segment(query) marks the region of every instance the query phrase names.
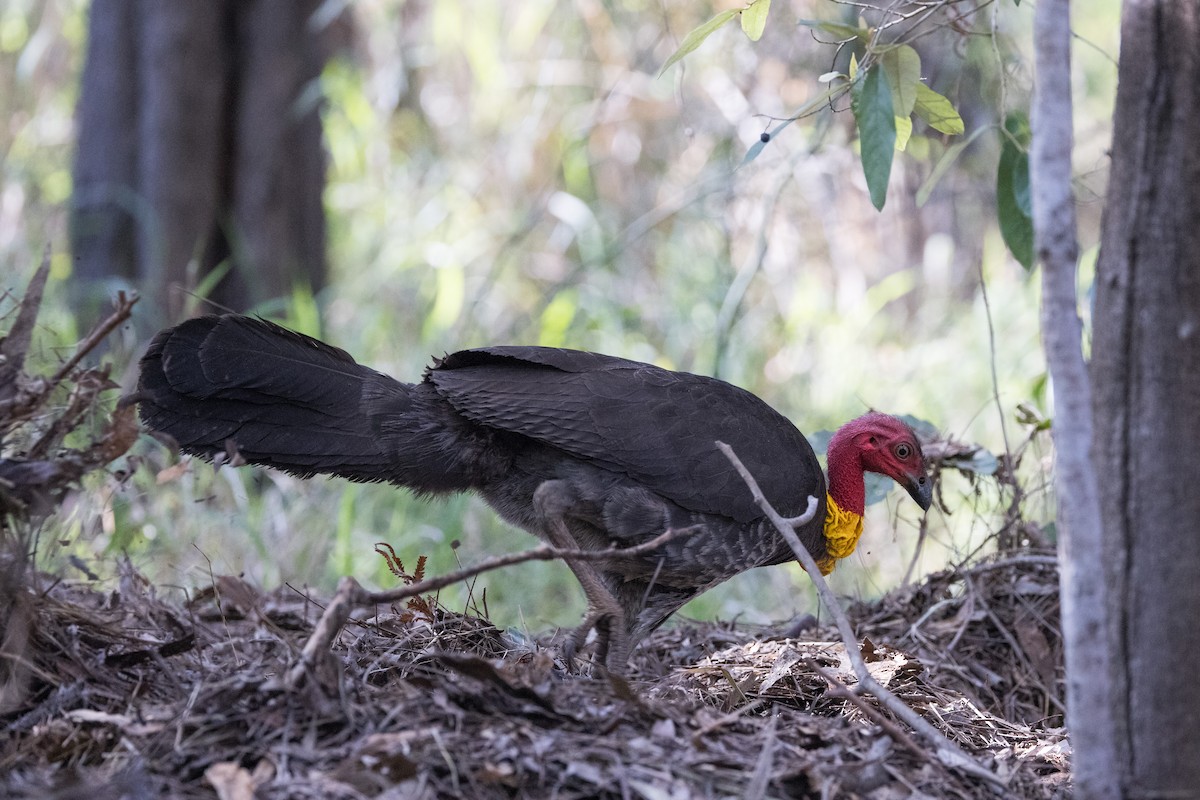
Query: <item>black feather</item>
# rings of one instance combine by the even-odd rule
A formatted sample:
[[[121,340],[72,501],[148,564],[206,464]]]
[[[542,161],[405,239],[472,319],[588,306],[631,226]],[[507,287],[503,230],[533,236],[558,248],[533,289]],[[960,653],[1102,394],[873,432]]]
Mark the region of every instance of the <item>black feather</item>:
[[[701,591],[747,569],[792,559],[791,551],[762,515],[743,483],[713,442],[728,442],[756,476],[772,504],[786,516],[802,514],[810,494],[819,500],[818,516],[797,531],[816,557],[822,557],[825,479],[809,443],[791,423],[751,393],[717,380],[599,354],[540,347],[494,347],[456,352],[432,363],[420,384],[403,383],[356,363],[347,352],[262,320],[238,316],[206,316],[159,333],[142,359],[138,393],[141,419],[150,428],[172,436],[185,452],[211,457],[235,448],[246,460],[305,476],[323,472],[361,481],[387,481],[425,493],[475,490],[505,518],[544,538],[552,538],[534,498],[540,487],[555,485],[569,502],[565,515],[571,536],[582,548],[640,544],[672,528],[690,532],[646,557],[613,559],[598,564],[600,578],[625,609],[627,635],[634,642]]]

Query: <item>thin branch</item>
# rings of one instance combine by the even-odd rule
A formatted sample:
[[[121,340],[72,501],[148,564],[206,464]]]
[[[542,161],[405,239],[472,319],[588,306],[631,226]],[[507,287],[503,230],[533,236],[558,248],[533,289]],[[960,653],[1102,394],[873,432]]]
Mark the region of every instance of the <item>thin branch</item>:
[[[372,592],[365,589],[353,577],[347,576],[342,578],[335,593],[302,650],[300,659],[288,673],[284,686],[290,689],[298,687],[306,675],[311,673],[321,654],[327,652],[334,640],[354,609],[374,605],[388,604],[437,590],[489,571],[529,561],[566,559],[581,560],[602,560],[638,556],[652,551],[671,541],[695,530],[697,525],[684,528],[671,529],[645,543],[629,548],[612,547],[598,550],[562,549],[544,545],[523,552],[498,556],[444,575],[388,590]]]
[[[77,366],[79,362],[119,325],[129,319],[133,308],[139,298],[136,292],[129,296],[123,291],[119,291],[117,297],[115,307],[108,317],[98,324],[79,345],[72,356],[54,375],[50,381],[50,389],[55,386]]]
[[[625,548],[612,547],[598,550],[564,549],[543,545],[523,552],[504,555],[485,560],[473,566],[405,586],[376,592],[365,592],[361,605],[393,603],[399,600],[440,589],[486,572],[528,561],[568,559],[593,561],[638,556],[653,551],[671,541],[695,530],[697,526],[690,526],[685,528],[671,529],[649,541],[633,547]]]
[[[937,759],[944,765],[986,782],[995,788],[1005,792],[1006,784],[999,776],[981,766],[956,744],[947,738],[919,714],[874,679],[865,662],[846,613],[821,573],[814,559],[797,535],[794,529],[767,501],[756,481],[729,445],[719,441],[715,444],[725,454],[751,491],[756,503],[788,543],[813,582],[823,603],[832,615],[861,688],[876,697],[886,708],[916,731],[934,747]],[[810,497],[810,509],[815,506],[816,498]]]
[[[1000,398],[999,389],[998,373],[996,363],[996,347],[994,322],[983,267],[982,259],[980,259],[978,266],[981,294],[984,307],[988,331],[990,373],[992,381],[992,396],[998,415],[1006,454],[1011,458],[1012,453],[1002,403]]]
[[[998,570],[1016,566],[1045,566],[1058,568],[1060,563],[1058,556],[1052,555],[1021,554],[1003,558],[1003,559],[974,565],[970,567],[961,567],[955,568],[962,573],[969,575]]]
[[[15,319],[10,329],[0,340],[0,402],[9,402],[17,393],[16,377],[22,369],[32,338],[50,269],[50,247],[46,245],[40,266],[36,269],[24,295],[19,302]]]
[[[693,745],[699,745],[704,737],[721,728],[736,721],[758,709],[767,703],[766,698],[760,697],[738,706],[732,711],[707,724],[692,734],[691,739]]]
[[[775,751],[778,740],[776,731],[779,719],[778,713],[770,717],[762,736],[764,740],[760,747],[760,751],[750,780],[746,787],[743,797],[747,800],[764,800],[771,777]]]
[[[843,699],[851,703],[878,725],[893,739],[919,758],[928,759],[929,753],[922,749],[906,731],[865,701],[850,687],[845,684],[814,660],[804,659],[807,666],[827,681],[832,688],[826,695]]]

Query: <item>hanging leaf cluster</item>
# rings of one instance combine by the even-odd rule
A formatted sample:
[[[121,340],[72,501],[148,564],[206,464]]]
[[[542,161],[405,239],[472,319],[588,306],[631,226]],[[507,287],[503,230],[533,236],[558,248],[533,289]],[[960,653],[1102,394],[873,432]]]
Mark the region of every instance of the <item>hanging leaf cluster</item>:
[[[963,120],[949,99],[930,88],[922,81],[920,56],[914,48],[903,43],[883,44],[877,42],[877,31],[861,23],[856,27],[840,23],[802,19],[800,24],[840,38],[840,42],[853,47],[848,74],[834,72],[821,76],[822,80],[849,92],[859,140],[860,158],[872,203],[878,209],[883,209],[895,151],[905,151],[913,131],[915,118],[921,120],[931,129],[949,136],[962,135],[965,130]],[[864,54],[861,64],[858,57],[860,51]]]
[[[766,22],[772,0],[752,0],[749,4],[741,9],[729,9],[719,13],[687,34],[683,41],[673,54],[666,61],[660,71],[660,75],[684,57],[695,50],[713,33],[735,17],[740,17],[742,30],[751,41],[758,41],[765,30]]]
[[[920,56],[914,48],[901,42],[879,42],[879,31],[860,19],[857,25],[823,20],[799,20],[801,25],[835,38],[837,45],[852,47],[848,75],[834,70],[817,79],[830,87],[764,134],[748,150],[741,165],[751,162],[786,126],[849,93],[858,136],[861,165],[873,206],[882,211],[896,151],[905,151],[917,120],[947,137],[965,134],[965,124],[952,102],[922,81]],[[1033,238],[1027,151],[1029,135],[1028,121],[1022,113],[1007,115],[997,178],[997,206],[1001,234],[1014,257],[1029,270],[1033,265]],[[740,19],[742,29],[749,39],[757,42],[765,30],[771,0],[753,0],[743,8],[724,10],[691,31],[662,67],[661,74],[697,48],[716,31],[735,18]],[[917,196],[921,205],[943,175],[980,131],[949,149]]]

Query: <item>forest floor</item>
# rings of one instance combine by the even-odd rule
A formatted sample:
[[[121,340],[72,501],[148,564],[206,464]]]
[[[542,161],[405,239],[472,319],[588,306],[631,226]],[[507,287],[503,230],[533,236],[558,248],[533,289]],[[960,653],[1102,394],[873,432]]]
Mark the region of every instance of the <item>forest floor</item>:
[[[432,602],[356,613],[298,684],[287,680],[322,611],[322,600],[286,587],[266,593],[234,577],[222,577],[185,604],[168,602],[129,566],[114,591],[43,575],[19,589],[9,586],[4,652],[10,660],[0,699],[0,796],[16,798],[445,798],[873,798],[1069,797],[1069,745],[1064,734],[1056,570],[1050,557],[1025,553],[942,573],[849,611],[873,675],[1004,782],[1001,791],[949,765],[868,695],[854,692],[855,678],[836,633],[814,622],[800,633],[681,621],[658,631],[637,649],[625,680],[565,670],[553,642],[518,639],[478,616],[453,613]]]

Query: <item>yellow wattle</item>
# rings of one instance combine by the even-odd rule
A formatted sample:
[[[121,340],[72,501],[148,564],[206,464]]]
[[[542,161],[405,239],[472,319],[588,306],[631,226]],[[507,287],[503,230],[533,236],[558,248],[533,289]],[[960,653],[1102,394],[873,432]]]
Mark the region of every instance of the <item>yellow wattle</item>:
[[[850,555],[854,550],[863,531],[863,516],[840,508],[831,496],[827,495],[827,508],[824,526],[824,533],[826,541],[826,556],[816,561],[823,575],[827,575],[832,571],[837,560]]]

